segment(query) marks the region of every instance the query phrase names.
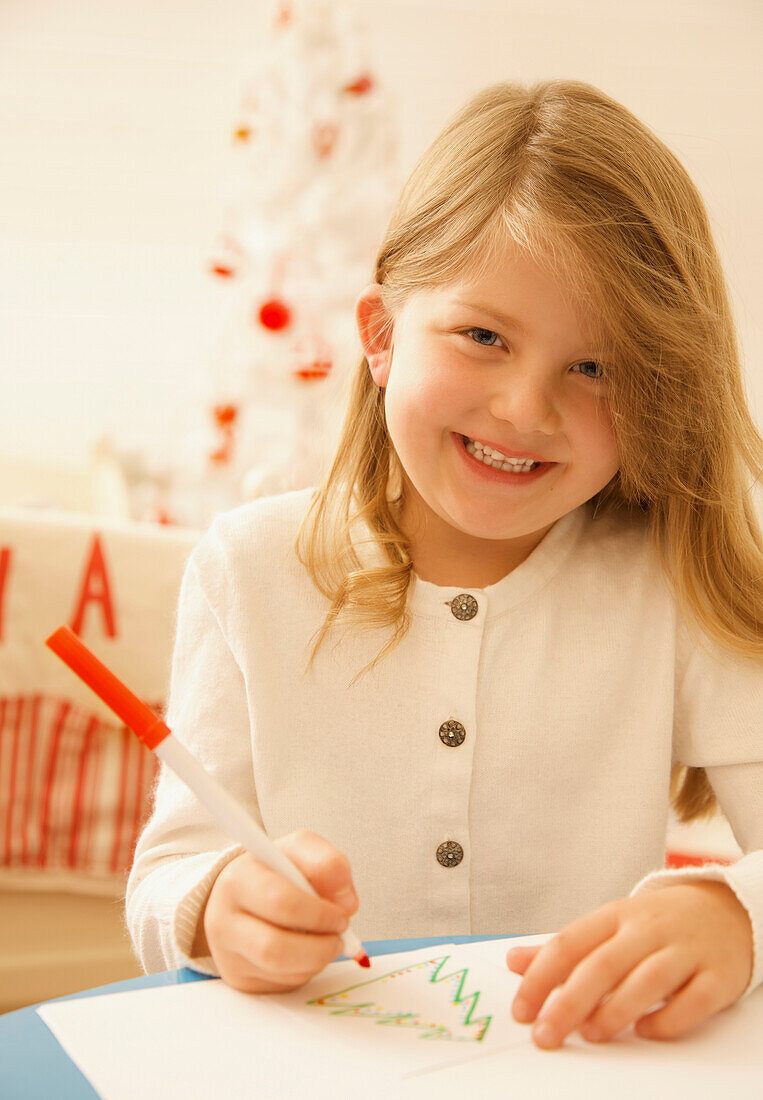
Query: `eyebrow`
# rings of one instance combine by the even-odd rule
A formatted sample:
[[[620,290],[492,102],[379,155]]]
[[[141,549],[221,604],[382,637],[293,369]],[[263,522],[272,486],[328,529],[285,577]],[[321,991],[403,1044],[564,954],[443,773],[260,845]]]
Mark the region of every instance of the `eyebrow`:
[[[499,311],[479,303],[471,303],[461,300],[453,299],[453,304],[477,311],[491,317],[505,326],[514,328],[525,336],[529,335],[522,324],[517,320]]]

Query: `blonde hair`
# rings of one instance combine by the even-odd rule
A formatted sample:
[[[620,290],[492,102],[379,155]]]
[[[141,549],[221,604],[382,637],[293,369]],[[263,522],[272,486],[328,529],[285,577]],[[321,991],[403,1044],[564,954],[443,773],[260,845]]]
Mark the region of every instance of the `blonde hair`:
[[[374,278],[389,318],[394,318],[413,293],[463,281],[465,274],[489,269],[498,240],[509,238],[562,280],[596,320],[593,334],[610,365],[608,395],[620,460],[619,472],[592,500],[594,514],[617,513],[647,524],[653,546],[689,627],[692,618],[722,644],[747,657],[763,658],[763,538],[751,494],[763,471],[763,442],[746,404],[736,332],[724,276],[701,196],[675,155],[628,110],[596,88],[582,81],[546,80],[528,87],[506,81],[483,89],[458,112],[422,156],[403,188],[376,259]],[[412,567],[408,542],[393,511],[402,501],[406,482],[386,427],[383,390],[374,385],[365,355],[358,364],[336,453],[301,525],[295,548],[317,587],[333,602],[316,640],[310,664],[332,623],[349,622],[394,628],[394,634],[368,668],[401,640],[411,624],[406,602]],[[669,790],[674,811],[684,823],[715,810],[717,802],[703,769],[674,766]],[[380,556],[376,568],[360,562],[351,532],[356,521],[365,522]]]

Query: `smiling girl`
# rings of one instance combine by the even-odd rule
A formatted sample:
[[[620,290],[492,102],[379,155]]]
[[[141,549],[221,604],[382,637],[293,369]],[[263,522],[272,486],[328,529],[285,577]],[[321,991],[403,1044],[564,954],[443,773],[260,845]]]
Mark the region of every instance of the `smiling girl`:
[[[610,1039],[632,1023],[641,1037],[675,1038],[752,991],[763,981],[763,540],[751,490],[763,473],[763,443],[747,406],[728,291],[701,197],[673,153],[624,107],[587,83],[550,80],[529,87],[501,82],[474,96],[425,152],[401,193],[356,313],[362,349],[335,458],[320,486],[250,503],[217,518],[189,560],[180,595],[167,724],[306,874],[319,896],[308,895],[233,844],[173,772],[163,769],[127,887],[127,924],[146,970],[188,965],[254,993],[302,986],[337,955],[348,915],[361,939],[552,931],[543,947],[509,952],[506,963],[523,977],[512,1011],[530,1022],[538,1046],[555,1047],[576,1027],[587,1039]],[[732,865],[664,870],[669,808],[688,822],[721,803],[744,855]]]

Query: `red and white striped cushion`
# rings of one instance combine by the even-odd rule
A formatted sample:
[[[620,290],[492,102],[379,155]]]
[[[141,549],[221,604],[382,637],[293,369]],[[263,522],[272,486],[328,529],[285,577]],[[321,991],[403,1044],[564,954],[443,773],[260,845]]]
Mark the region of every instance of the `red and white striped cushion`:
[[[46,647],[45,640],[56,627],[67,623],[131,690],[155,709],[168,690],[177,597],[186,560],[200,532],[47,510],[0,508],[0,888],[120,894],[149,801],[157,762],[92,690]]]
[[[148,813],[158,762],[128,728],[108,724],[66,699],[36,695],[0,696],[0,870],[66,871],[102,878],[112,876],[123,877],[131,863],[138,835]]]

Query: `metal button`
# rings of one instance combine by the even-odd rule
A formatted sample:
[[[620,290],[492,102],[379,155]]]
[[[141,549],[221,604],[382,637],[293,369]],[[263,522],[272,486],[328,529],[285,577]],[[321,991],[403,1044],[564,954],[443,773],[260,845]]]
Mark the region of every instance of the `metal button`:
[[[465,738],[465,728],[461,723],[455,720],[448,720],[442,724],[439,730],[439,735],[442,743],[450,747],[456,747],[462,744]]]
[[[462,861],[464,854],[463,848],[457,842],[449,841],[440,845],[437,850],[436,856],[439,863],[445,867],[450,867],[458,865]]]
[[[472,595],[466,593],[462,593],[450,600],[450,607],[453,615],[460,620],[470,620],[477,614],[478,608],[478,604],[476,600]]]

